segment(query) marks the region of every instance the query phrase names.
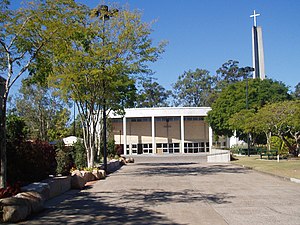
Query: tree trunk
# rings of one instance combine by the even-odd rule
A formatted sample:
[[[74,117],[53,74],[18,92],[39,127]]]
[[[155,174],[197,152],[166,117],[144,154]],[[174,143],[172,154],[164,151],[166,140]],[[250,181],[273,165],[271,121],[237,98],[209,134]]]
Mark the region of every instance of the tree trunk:
[[[1,104],[0,113],[0,153],[1,159],[0,181],[0,188],[5,188],[6,186],[7,177],[6,176],[7,173],[6,168],[7,163],[6,154],[6,104],[7,100],[6,96],[5,88],[2,82],[2,78],[0,76],[0,106]]]

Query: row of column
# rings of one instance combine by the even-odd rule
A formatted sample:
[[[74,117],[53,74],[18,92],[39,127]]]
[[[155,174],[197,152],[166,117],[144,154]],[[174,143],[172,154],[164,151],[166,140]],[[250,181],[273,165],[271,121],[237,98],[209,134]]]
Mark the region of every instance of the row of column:
[[[180,149],[180,153],[184,153],[184,142],[185,138],[184,123],[184,117],[185,116],[181,115],[180,126],[181,136]],[[124,151],[124,155],[128,154],[127,153],[127,124],[126,117],[123,117],[123,133]],[[156,147],[155,126],[155,118],[153,115],[151,118],[151,126],[152,132],[151,130],[152,136],[152,143],[153,153],[156,153],[155,149],[156,149],[155,145]],[[213,136],[211,127],[209,125],[209,142],[210,150],[211,152],[212,140],[212,136]]]

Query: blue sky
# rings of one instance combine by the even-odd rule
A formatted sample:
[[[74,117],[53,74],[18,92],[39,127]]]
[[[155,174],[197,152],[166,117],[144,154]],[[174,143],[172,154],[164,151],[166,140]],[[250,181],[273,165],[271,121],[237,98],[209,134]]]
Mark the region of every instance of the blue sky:
[[[166,39],[169,43],[166,48],[166,52],[162,55],[160,60],[150,66],[155,72],[154,77],[158,78],[158,82],[166,88],[170,90],[172,84],[177,81],[178,76],[189,70],[195,70],[196,68],[207,69],[213,76],[218,68],[225,62],[230,59],[239,61],[241,67],[248,66],[252,66],[252,61],[251,30],[253,23],[253,19],[249,17],[253,12],[254,8],[260,15],[257,20],[259,26],[262,26],[265,56],[265,68],[267,77],[284,82],[287,85],[293,90],[295,85],[300,81],[300,31],[300,0],[119,0],[113,1],[122,5],[128,3],[131,9],[140,9],[143,13],[143,20],[149,22],[153,20],[158,20],[153,26],[152,37],[155,43]],[[96,0],[77,0],[92,7],[96,7],[102,1]],[[20,2],[16,0],[11,2],[17,4]]]

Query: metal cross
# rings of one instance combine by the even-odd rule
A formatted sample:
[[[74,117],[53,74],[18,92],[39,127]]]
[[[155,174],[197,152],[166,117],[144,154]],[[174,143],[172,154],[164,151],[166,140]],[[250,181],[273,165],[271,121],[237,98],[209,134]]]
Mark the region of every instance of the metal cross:
[[[253,15],[251,15],[249,16],[254,18],[254,25],[256,28],[257,24],[256,17],[260,16],[260,14],[256,14],[256,12],[254,9]]]

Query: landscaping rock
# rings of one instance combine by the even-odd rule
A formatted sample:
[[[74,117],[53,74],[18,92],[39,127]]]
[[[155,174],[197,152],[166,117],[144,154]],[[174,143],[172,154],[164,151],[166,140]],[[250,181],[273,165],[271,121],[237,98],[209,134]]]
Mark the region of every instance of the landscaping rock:
[[[31,214],[32,210],[30,203],[28,199],[22,198],[11,197],[9,198],[0,199],[0,206],[2,209],[2,221],[5,222],[18,222],[25,219]]]
[[[21,188],[21,191],[24,192],[28,192],[32,191],[37,192],[42,195],[42,196],[44,200],[48,200],[50,197],[50,185],[48,183],[36,182],[31,184],[30,184]]]
[[[76,170],[72,172],[71,179],[71,188],[74,189],[82,189],[85,185],[86,183],[80,171],[78,170]]]
[[[126,159],[126,163],[134,163],[134,158],[130,157],[131,158]]]
[[[95,177],[92,172],[88,171],[80,171],[85,182],[87,182],[95,180]]]
[[[103,170],[94,169],[92,173],[97,180],[104,179],[105,177],[105,171]]]
[[[71,177],[69,176],[62,176],[58,177],[50,178],[41,182],[46,183],[48,183],[50,187],[50,194],[49,198],[52,198],[61,194],[71,189]]]
[[[125,165],[126,165],[126,158],[122,157],[121,158],[120,156],[119,161],[122,166]]]
[[[43,197],[40,193],[31,191],[29,192],[22,192],[18,194],[15,196],[13,197],[18,198],[26,199],[28,200],[31,207],[31,211],[34,213],[40,212],[44,207],[44,201],[45,201]]]

